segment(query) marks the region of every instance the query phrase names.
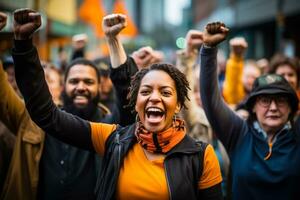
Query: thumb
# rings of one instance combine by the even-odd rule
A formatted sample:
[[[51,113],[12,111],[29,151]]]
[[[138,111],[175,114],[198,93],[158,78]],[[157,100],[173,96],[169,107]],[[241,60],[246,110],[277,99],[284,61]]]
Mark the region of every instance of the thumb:
[[[220,29],[222,33],[228,33],[229,31],[229,29],[227,27],[221,26]]]

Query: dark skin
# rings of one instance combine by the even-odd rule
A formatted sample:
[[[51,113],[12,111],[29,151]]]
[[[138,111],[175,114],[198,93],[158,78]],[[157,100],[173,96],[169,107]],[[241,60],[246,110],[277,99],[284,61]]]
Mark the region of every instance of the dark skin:
[[[14,23],[13,27],[14,37],[15,40],[27,40],[32,38],[33,34],[41,25],[41,15],[37,12],[33,10],[26,8],[24,9],[19,9],[14,12]]]
[[[225,24],[221,22],[214,22],[212,23],[208,23],[205,28],[203,36],[203,41],[204,45],[208,46],[213,47],[217,45],[226,39],[227,33],[228,35],[229,30],[230,29],[226,28]]]

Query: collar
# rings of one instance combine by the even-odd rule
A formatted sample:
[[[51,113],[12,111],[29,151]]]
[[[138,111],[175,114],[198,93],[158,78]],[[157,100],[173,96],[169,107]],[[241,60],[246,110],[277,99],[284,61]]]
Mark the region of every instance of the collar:
[[[266,141],[267,141],[267,134],[261,127],[257,120],[253,122],[253,126],[256,131],[261,134]],[[276,133],[275,137],[274,137],[272,142],[274,143],[279,135],[283,132],[285,132],[291,130],[291,123],[289,122],[287,122],[283,127],[282,129],[277,132],[279,133]]]

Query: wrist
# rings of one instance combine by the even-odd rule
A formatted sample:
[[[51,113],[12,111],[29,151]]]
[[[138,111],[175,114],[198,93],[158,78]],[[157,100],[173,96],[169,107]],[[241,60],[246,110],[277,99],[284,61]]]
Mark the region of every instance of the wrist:
[[[27,39],[17,40],[15,37],[14,42],[14,48],[16,51],[17,52],[22,52],[30,50],[33,46],[32,39]]]
[[[215,48],[217,46],[215,45],[210,44],[206,43],[203,43],[203,47],[208,48],[208,49]]]

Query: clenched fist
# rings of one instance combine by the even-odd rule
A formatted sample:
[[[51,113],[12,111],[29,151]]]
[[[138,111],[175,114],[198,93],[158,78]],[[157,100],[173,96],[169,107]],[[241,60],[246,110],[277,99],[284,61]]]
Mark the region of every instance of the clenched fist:
[[[122,30],[127,26],[126,16],[122,14],[112,14],[105,16],[102,21],[102,28],[107,38],[112,38],[117,36],[120,32]]]
[[[214,22],[212,23],[208,23],[206,26],[203,36],[203,42],[206,46],[210,46],[213,47],[217,45],[226,39],[227,33],[228,35],[229,30],[230,29],[226,28],[225,24],[220,22]]]
[[[41,15],[37,12],[33,10],[26,8],[22,9],[19,9],[14,12],[14,26],[13,24],[14,38],[17,40],[26,40],[32,38],[33,34],[41,25]]]
[[[200,48],[203,43],[203,32],[196,30],[189,30],[185,38],[186,40],[186,50],[185,48],[186,55],[190,56],[189,55],[194,53],[196,49],[197,50],[200,49]]]
[[[7,15],[5,13],[1,12],[0,13],[0,31],[6,26],[7,20]]]
[[[231,52],[237,56],[242,57],[244,54],[248,46],[248,44],[244,37],[236,37],[234,38],[229,41]]]
[[[153,50],[150,46],[145,46],[133,52],[133,54],[131,55],[135,62],[139,70],[145,68],[154,63],[161,62],[163,61],[164,57],[163,52]]]

